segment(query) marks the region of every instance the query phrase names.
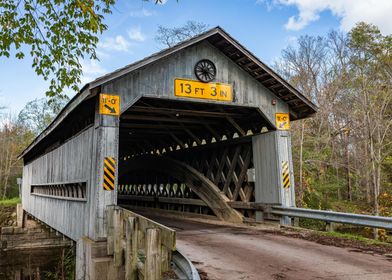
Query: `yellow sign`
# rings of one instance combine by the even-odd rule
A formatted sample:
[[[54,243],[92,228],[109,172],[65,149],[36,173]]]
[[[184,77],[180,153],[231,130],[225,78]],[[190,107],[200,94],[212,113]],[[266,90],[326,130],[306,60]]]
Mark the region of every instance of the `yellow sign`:
[[[175,96],[182,97],[194,98],[203,99],[207,99],[223,101],[233,101],[232,90],[231,85],[219,83],[205,83],[192,80],[179,79],[175,79],[174,88],[174,92]]]
[[[289,130],[290,128],[290,123],[289,114],[287,113],[276,113],[276,126],[278,130]]]
[[[118,116],[120,113],[120,100],[118,95],[117,95],[100,94],[99,111],[100,114]]]

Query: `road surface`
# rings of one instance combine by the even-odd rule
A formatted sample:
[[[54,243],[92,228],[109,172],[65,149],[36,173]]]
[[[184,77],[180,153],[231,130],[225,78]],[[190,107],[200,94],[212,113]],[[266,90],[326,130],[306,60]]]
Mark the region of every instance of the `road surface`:
[[[204,279],[241,280],[283,279],[298,280],[316,279],[373,280],[392,280],[392,259],[382,255],[366,253],[352,248],[343,248],[324,245],[301,239],[278,235],[273,233],[250,228],[244,228],[216,225],[188,220],[151,216],[149,217],[177,230],[177,248],[193,262]]]

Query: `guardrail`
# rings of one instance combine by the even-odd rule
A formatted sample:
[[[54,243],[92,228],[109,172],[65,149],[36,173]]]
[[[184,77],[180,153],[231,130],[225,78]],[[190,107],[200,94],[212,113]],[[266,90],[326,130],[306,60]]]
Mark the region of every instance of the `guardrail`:
[[[180,251],[176,250],[177,251],[174,251],[172,256],[173,268],[179,279],[194,280],[200,280],[200,276],[199,276],[198,272],[190,260],[183,255]]]
[[[303,208],[290,207],[274,206],[269,207],[265,207],[264,211],[270,214],[281,216],[304,218],[320,220],[328,222],[332,222],[339,223],[356,225],[375,228],[381,228],[389,230],[392,230],[392,218],[390,217],[376,216],[357,214],[339,212],[320,210],[307,209]]]

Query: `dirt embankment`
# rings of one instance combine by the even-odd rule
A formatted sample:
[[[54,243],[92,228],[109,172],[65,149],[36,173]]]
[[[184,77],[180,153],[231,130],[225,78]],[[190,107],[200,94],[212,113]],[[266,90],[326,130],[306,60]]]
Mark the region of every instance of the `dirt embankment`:
[[[16,210],[15,206],[6,206],[0,205],[0,227],[12,226],[16,226]]]

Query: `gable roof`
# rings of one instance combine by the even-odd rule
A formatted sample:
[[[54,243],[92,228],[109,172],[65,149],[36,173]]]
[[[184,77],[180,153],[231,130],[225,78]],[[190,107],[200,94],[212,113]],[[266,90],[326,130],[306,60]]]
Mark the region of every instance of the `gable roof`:
[[[189,47],[202,41],[206,40],[259,82],[281,99],[289,105],[293,120],[305,118],[316,112],[318,107],[264,63],[232,37],[228,33],[218,26],[169,48],[165,49],[143,59],[100,77],[85,85],[80,92],[76,94],[43,132],[35,138],[35,139],[22,153],[19,157],[20,158],[27,154],[30,150],[49,134],[68,115],[80,104],[86,99],[91,97],[99,86],[109,82],[173,54],[185,48]]]
[[[170,48],[165,49],[141,60],[126,66],[115,71],[100,77],[90,83],[90,88],[94,88],[120,77],[158,60],[204,40],[206,40],[253,77],[289,105],[292,110],[294,120],[304,118],[316,112],[318,107],[268,66],[261,61],[252,53],[243,46],[220,27],[218,26],[203,33],[180,43]]]

